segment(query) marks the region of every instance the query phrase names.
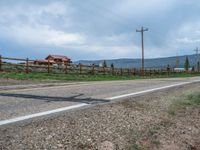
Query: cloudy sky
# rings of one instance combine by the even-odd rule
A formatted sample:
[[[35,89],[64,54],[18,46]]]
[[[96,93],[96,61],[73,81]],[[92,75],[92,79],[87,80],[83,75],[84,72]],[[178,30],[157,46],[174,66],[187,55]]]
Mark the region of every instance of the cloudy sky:
[[[0,0],[0,54],[4,56],[25,58],[23,57],[36,58],[42,58],[49,54],[55,54],[66,55],[72,58],[72,60],[93,59],[129,58],[140,58],[141,54],[141,38],[140,34],[135,32],[138,27],[138,30],[141,26],[148,27],[149,31],[145,33],[145,58],[151,58],[160,57],[189,54],[193,54],[196,47],[200,45],[200,5],[199,0],[190,0],[186,1],[182,0],[33,0]]]

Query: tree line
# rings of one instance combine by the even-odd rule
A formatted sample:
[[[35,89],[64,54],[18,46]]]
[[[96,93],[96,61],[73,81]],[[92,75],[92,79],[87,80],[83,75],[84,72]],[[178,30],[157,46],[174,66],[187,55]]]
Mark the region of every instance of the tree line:
[[[190,67],[190,62],[188,57],[187,55],[185,61],[184,65],[184,69],[187,71],[189,71]],[[198,61],[196,65],[197,70],[196,71],[200,72],[198,71],[200,71],[200,62]],[[102,66],[104,67],[108,67],[106,60],[104,60]],[[112,62],[110,66],[112,68],[114,68],[114,64]],[[195,66],[192,66],[192,71],[195,71],[195,70]],[[167,64],[167,68],[170,68],[169,64],[168,66]]]

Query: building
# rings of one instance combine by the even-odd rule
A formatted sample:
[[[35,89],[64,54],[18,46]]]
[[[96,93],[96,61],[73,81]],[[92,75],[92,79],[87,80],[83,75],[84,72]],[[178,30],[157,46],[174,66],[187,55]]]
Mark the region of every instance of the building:
[[[46,65],[50,64],[51,65],[55,64],[59,65],[63,65],[71,63],[71,59],[66,56],[56,55],[50,55],[48,56],[47,56],[45,60],[38,60],[34,61],[34,64],[41,65]]]
[[[54,61],[42,60],[36,60],[35,59],[34,64],[39,65],[48,65],[48,63],[51,65],[55,64],[54,63]]]
[[[57,64],[61,64],[59,63],[66,64],[71,63],[71,59],[66,56],[56,55],[50,55],[47,57],[46,58],[47,61],[52,61]]]
[[[183,71],[186,71],[185,68],[174,68],[174,71],[181,71],[179,72]],[[192,71],[192,68],[189,68],[188,71]]]

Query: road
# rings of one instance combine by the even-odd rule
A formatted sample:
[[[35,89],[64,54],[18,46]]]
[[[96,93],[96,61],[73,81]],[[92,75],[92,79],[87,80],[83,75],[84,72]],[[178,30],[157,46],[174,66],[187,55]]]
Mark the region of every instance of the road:
[[[59,84],[53,85],[39,86],[27,85],[26,87],[8,86],[0,87],[0,125],[4,125],[33,118],[51,114],[74,109],[90,105],[95,105],[101,103],[106,103],[126,98],[127,97],[134,96],[168,88],[182,85],[200,81],[200,77],[196,77],[192,78],[185,78],[163,79],[142,80],[120,81],[112,81],[90,82],[81,82],[66,84]]]

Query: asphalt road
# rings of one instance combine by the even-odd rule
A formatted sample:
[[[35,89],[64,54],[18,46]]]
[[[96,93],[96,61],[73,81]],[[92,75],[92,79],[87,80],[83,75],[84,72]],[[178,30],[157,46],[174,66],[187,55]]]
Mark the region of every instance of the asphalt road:
[[[9,122],[8,120],[15,119],[19,117],[29,116],[22,119],[21,120],[29,119],[31,114],[38,114],[32,117],[40,116],[71,109],[72,109],[88,105],[93,105],[101,103],[105,103],[125,98],[129,96],[135,96],[135,95],[162,89],[169,88],[172,86],[178,86],[189,83],[194,82],[200,81],[199,76],[194,78],[187,78],[165,79],[142,80],[124,81],[112,81],[90,82],[81,82],[66,84],[61,84],[61,83],[50,85],[46,84],[45,86],[41,85],[35,86],[36,85],[18,86],[0,86],[0,124],[8,124]],[[16,121],[11,120],[11,123]],[[2,122],[4,121],[8,121],[8,122]]]

